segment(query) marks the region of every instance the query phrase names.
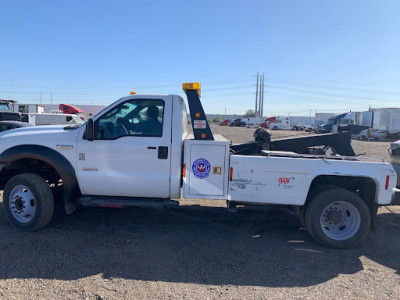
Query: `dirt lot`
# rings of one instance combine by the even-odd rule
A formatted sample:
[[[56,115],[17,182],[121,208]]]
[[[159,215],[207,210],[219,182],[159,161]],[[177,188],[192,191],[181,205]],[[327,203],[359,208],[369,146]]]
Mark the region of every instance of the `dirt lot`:
[[[400,207],[380,208],[377,233],[371,233],[365,243],[353,250],[332,250],[323,248],[316,244],[301,226],[297,216],[278,211],[244,211],[237,213],[228,213],[221,201],[183,201],[180,209],[83,209],[70,216],[65,216],[61,211],[57,212],[47,228],[33,233],[24,233],[9,226],[0,208],[0,299],[141,299],[145,298],[212,299],[218,298],[231,299],[360,299],[400,299],[400,243],[398,237],[400,229]],[[370,156],[383,156],[388,159],[387,148],[389,144],[389,140],[373,142],[354,141],[353,146],[357,153],[366,153]],[[214,133],[221,133],[236,143],[252,140],[254,129],[213,127]],[[273,131],[274,138],[298,134],[290,131]]]

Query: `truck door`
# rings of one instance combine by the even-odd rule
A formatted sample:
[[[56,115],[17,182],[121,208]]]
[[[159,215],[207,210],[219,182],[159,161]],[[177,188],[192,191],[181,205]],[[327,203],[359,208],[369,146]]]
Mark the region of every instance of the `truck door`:
[[[78,181],[83,193],[88,195],[169,198],[171,129],[172,97],[160,97],[159,99],[137,98],[128,99],[111,108],[94,121],[94,133],[95,139],[91,141],[86,140],[82,137],[78,142],[77,154],[78,158],[77,165]]]

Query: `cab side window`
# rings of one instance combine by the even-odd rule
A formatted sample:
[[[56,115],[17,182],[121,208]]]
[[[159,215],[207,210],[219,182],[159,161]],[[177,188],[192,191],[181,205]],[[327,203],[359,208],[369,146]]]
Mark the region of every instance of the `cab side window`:
[[[98,119],[95,123],[95,139],[100,140],[114,140],[126,136],[160,137],[162,137],[163,132],[164,100],[146,99],[133,99],[120,104],[110,110]]]

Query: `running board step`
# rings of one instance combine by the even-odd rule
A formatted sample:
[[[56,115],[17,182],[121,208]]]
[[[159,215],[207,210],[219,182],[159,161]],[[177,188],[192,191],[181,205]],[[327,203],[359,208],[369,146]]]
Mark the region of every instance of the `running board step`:
[[[155,208],[172,207],[179,207],[179,202],[174,200],[166,199],[137,198],[117,197],[93,197],[87,196],[89,197],[81,197],[78,199],[78,203],[83,206],[100,207],[114,207],[119,208],[132,206],[137,207],[151,207]]]

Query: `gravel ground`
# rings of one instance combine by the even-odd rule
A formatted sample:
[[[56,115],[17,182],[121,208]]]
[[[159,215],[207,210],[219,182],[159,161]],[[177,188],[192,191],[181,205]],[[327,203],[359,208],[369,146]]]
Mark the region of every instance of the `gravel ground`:
[[[400,227],[400,207],[381,208],[378,217],[378,227],[376,233],[371,233],[365,243],[352,250],[331,250],[318,246],[301,226],[297,216],[276,210],[241,211],[237,213],[227,213],[224,201],[206,200],[181,201],[181,208],[160,210],[139,208],[121,209],[83,209],[70,216],[57,211],[49,226],[37,232],[27,233],[11,228],[5,219],[4,211],[0,210],[0,249],[2,256],[0,267],[0,299],[158,299],[162,298],[181,299],[354,299],[400,299],[400,261],[397,256],[400,251],[399,233]],[[365,153],[371,156],[382,156],[388,159],[387,149],[390,140],[376,141],[353,141],[353,146],[357,153]],[[224,135],[235,143],[239,143],[251,140],[254,129],[218,127],[213,126],[213,131]],[[275,138],[299,134],[289,131],[272,131]]]

